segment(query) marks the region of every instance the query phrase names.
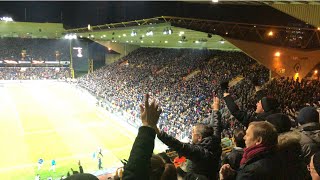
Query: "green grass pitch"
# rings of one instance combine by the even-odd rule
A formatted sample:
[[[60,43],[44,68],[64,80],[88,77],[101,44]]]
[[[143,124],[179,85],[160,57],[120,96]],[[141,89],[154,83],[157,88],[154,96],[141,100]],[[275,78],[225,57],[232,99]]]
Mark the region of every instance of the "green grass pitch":
[[[0,82],[0,140],[1,144],[0,151],[0,180],[23,180],[34,179],[35,175],[39,173],[42,179],[46,179],[51,176],[55,179],[64,175],[72,168],[78,170],[77,163],[80,159],[85,172],[92,172],[98,169],[96,160],[92,158],[92,153],[101,147],[104,155],[103,160],[103,167],[108,168],[118,166],[122,166],[118,159],[128,158],[135,136],[134,132],[127,130],[118,121],[103,113],[96,107],[94,102],[89,99],[69,84],[61,82],[42,82],[4,83]],[[56,172],[49,172],[52,158],[57,161]],[[44,164],[39,172],[37,166],[38,158],[44,158]]]

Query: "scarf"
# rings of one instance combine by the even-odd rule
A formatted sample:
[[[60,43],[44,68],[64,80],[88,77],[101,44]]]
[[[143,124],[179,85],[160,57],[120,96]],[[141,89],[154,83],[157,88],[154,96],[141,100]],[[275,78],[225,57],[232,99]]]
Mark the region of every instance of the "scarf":
[[[244,149],[244,153],[240,162],[240,166],[244,164],[250,159],[256,155],[262,152],[267,151],[273,148],[273,146],[266,146],[262,144],[258,144],[260,145],[255,145],[248,148],[246,148]]]

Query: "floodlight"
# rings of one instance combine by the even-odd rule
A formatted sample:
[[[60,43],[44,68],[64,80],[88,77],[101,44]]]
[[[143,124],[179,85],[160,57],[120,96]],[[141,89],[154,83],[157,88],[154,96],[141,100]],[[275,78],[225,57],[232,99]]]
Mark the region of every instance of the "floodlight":
[[[10,17],[0,17],[0,21],[11,22],[13,22],[13,19]]]

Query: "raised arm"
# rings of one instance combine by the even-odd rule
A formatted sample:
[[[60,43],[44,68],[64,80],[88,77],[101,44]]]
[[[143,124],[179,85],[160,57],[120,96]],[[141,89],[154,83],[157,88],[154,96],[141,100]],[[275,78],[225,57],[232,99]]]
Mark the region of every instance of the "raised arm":
[[[141,118],[143,126],[139,128],[139,131],[131,150],[129,159],[127,164],[125,165],[123,175],[123,179],[149,179],[149,172],[151,165],[151,157],[153,152],[155,135],[156,133],[153,127],[157,124],[161,112],[158,108],[158,104],[153,100],[149,106],[149,95],[145,95],[145,102],[144,106],[140,104]]]
[[[222,126],[221,123],[221,113],[219,112],[220,106],[220,99],[217,97],[213,97],[213,103],[211,107],[212,109],[212,114],[210,120],[209,126],[213,128],[213,135],[219,138],[221,137]]]
[[[251,117],[247,112],[243,111],[241,111],[234,101],[230,94],[228,93],[224,93],[224,99],[228,108],[228,109],[235,118],[245,126],[248,126],[249,122],[250,124],[250,119]]]

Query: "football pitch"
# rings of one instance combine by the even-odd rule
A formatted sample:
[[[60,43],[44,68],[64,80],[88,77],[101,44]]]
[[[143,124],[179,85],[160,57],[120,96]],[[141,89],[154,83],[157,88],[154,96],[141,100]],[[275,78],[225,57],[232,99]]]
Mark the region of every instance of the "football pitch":
[[[73,86],[63,82],[57,82],[38,81],[34,82],[0,83],[0,140],[1,144],[0,151],[0,180],[23,180],[34,179],[35,175],[40,174],[42,180],[52,176],[54,180],[66,174],[72,168],[78,172],[78,160],[80,160],[85,172],[92,172],[98,170],[98,161],[92,157],[93,153],[100,147],[103,152],[102,166],[105,168],[118,167],[122,165],[119,159],[128,158],[135,137],[135,133],[126,129],[118,120],[102,112],[88,96],[73,87]],[[49,171],[52,159],[56,159],[56,172]],[[39,158],[44,158],[44,163],[42,168],[38,171],[37,162]]]

